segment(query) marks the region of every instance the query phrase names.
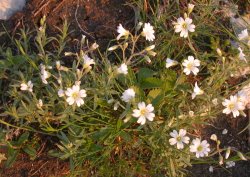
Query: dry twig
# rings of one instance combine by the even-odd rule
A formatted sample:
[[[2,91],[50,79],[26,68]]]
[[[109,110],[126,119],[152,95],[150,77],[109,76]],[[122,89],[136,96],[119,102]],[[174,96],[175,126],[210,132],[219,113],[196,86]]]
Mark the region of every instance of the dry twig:
[[[78,26],[85,35],[93,39],[94,41],[95,39],[95,37],[94,37],[89,33],[84,30],[83,29],[80,24],[77,18],[78,11],[80,4],[79,5],[79,0],[78,0],[77,5],[77,7],[75,13],[75,19],[77,23]]]

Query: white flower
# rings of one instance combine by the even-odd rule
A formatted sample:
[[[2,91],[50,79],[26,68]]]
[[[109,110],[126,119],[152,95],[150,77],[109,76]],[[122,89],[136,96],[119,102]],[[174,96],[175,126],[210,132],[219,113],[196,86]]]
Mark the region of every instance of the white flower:
[[[190,139],[188,136],[184,136],[186,135],[186,130],[182,129],[180,129],[179,134],[176,130],[172,130],[174,131],[170,133],[171,137],[172,137],[174,138],[170,138],[169,141],[170,145],[175,145],[175,144],[177,145],[177,149],[183,149],[184,147],[184,143],[187,144],[188,144]]]
[[[94,60],[89,57],[88,55],[84,54],[83,57],[84,63],[83,68],[89,70],[92,68],[91,65],[95,64]]]
[[[65,94],[64,90],[60,89],[58,91],[58,96],[61,97],[65,96]]]
[[[192,12],[195,5],[193,4],[188,4],[188,13],[190,14]]]
[[[153,120],[155,116],[154,112],[153,114],[154,108],[151,103],[146,106],[145,102],[141,102],[139,103],[138,104],[138,109],[134,109],[133,112],[132,116],[138,118],[138,119],[137,123],[141,123],[139,124],[144,125],[146,123],[146,119],[150,120],[148,121],[153,121]]]
[[[41,109],[43,105],[43,101],[40,99],[39,98],[37,105],[38,108]]]
[[[20,89],[24,91],[27,90],[30,92],[33,92],[33,83],[30,81],[28,81],[27,85],[26,83],[22,83],[20,86],[22,87]]]
[[[146,40],[151,41],[153,41],[155,38],[155,34],[154,36],[155,30],[154,32],[153,26],[150,25],[150,23],[145,23],[144,26],[142,34],[146,39]]]
[[[166,68],[169,68],[178,64],[178,62],[169,58],[167,58],[166,61]]]
[[[223,129],[222,134],[224,135],[228,133],[228,130],[227,129]]]
[[[247,62],[245,56],[245,54],[244,54],[242,49],[240,47],[238,48],[239,52],[238,56],[240,60],[245,60],[243,61]]]
[[[197,74],[199,71],[200,70],[196,67],[200,66],[200,60],[196,59],[195,60],[193,56],[188,56],[188,59],[187,60],[183,60],[185,61],[181,64],[186,68],[184,68],[184,72],[187,76],[188,75],[192,72],[194,75],[198,75]]]
[[[50,76],[50,74],[47,70],[46,72],[46,68],[42,63],[40,66],[41,71],[40,76],[42,80],[42,81],[44,84],[48,84],[47,80]]]
[[[124,102],[129,102],[135,97],[135,93],[134,89],[130,88],[126,90],[123,92],[123,94],[121,98]]]
[[[242,102],[244,105],[245,107],[249,102],[249,98],[250,100],[249,94],[248,94],[246,89],[243,88],[242,90],[238,91],[237,95],[238,101]]]
[[[199,88],[197,84],[197,82],[195,82],[195,85],[194,90],[192,94],[192,99],[194,99],[197,95],[201,95],[205,92]]]
[[[210,166],[209,168],[209,172],[213,173],[213,166]]]
[[[233,161],[230,161],[226,162],[226,168],[230,168],[234,166],[235,166],[235,162]]]
[[[218,99],[216,98],[215,97],[212,101],[212,102],[215,106],[218,105]]]
[[[197,138],[192,141],[192,145],[190,145],[190,152],[192,152],[196,153],[196,157],[198,158],[201,157],[208,156],[208,152],[210,152],[209,144],[208,144],[206,140],[201,141],[199,138]]]
[[[78,85],[73,85],[72,88],[67,88],[67,91],[65,91],[65,95],[66,94],[68,98],[65,100],[67,101],[69,105],[74,105],[72,104],[76,103],[78,107],[79,107],[84,104],[84,100],[82,98],[86,97],[87,95],[86,96],[86,91],[84,89],[80,90],[80,86]]]
[[[226,99],[224,100],[226,101],[222,102],[223,106],[227,107],[223,110],[223,113],[228,114],[233,113],[233,117],[235,117],[239,116],[240,113],[238,112],[245,109],[245,107],[243,103],[239,100],[237,96],[230,96],[230,100]]]
[[[188,32],[194,32],[195,30],[195,26],[196,25],[192,24],[192,19],[188,18],[185,18],[185,20],[181,17],[177,19],[177,22],[172,23],[176,26],[174,26],[176,34],[177,33],[181,32],[180,33],[180,37],[184,37],[184,38],[188,37]]]
[[[238,36],[239,41],[240,40],[243,40],[248,39],[248,32],[246,28],[245,30],[241,31],[241,32]]]
[[[126,39],[130,33],[129,31],[124,28],[120,23],[118,27],[117,28],[117,32],[120,34],[117,36],[117,40],[118,40],[123,36],[125,36]]]
[[[121,74],[126,74],[124,75],[128,74],[128,68],[126,64],[125,63],[121,64],[121,65],[117,70],[118,73]]]

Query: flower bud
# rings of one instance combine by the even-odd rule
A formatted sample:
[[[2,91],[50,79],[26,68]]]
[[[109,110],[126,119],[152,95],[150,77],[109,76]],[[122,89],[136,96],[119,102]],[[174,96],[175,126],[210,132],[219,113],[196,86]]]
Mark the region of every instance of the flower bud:
[[[93,50],[97,49],[99,46],[96,42],[94,43],[93,43],[90,49]]]
[[[213,166],[210,166],[209,168],[209,172],[213,173]]]
[[[226,151],[225,158],[225,159],[229,159],[228,158],[231,152],[231,147],[228,147]]]
[[[193,9],[195,5],[193,4],[188,4],[188,14],[192,13]]]
[[[219,163],[221,166],[224,162],[223,163],[223,158],[220,154],[219,159]]]
[[[152,51],[148,51],[147,53],[151,56],[154,56],[152,57],[156,56],[157,53]]]
[[[219,140],[217,138],[217,135],[216,134],[212,134],[210,138],[211,140],[215,141]]]
[[[114,46],[113,46],[109,48],[108,47],[108,51],[112,51],[117,49],[117,48],[120,46],[116,45]]]
[[[56,67],[59,71],[61,65],[60,62],[61,61],[56,61]]]
[[[39,98],[37,105],[38,108],[41,109],[43,105],[43,101],[40,99]]]
[[[227,134],[228,132],[227,128],[226,130],[225,128],[222,132],[223,135]]]
[[[137,26],[136,27],[137,32],[139,30],[140,30],[143,24],[142,22],[139,22]]]
[[[128,43],[126,43],[128,42],[124,43],[123,47],[125,50],[128,46]]]
[[[218,49],[217,47],[216,51],[219,56],[222,56],[222,52],[219,47]]]
[[[184,14],[184,17],[185,19],[189,17],[188,16],[185,12]]]
[[[59,83],[57,84],[61,84],[62,82],[61,78],[58,78],[57,82]]]
[[[193,111],[189,111],[189,116],[192,117],[194,116],[194,112]]]
[[[242,160],[247,161],[247,160],[242,153],[238,151],[237,154],[240,158]]]
[[[154,49],[155,47],[155,45],[152,45],[144,49],[147,51],[150,51]]]
[[[218,105],[218,99],[216,98],[212,100],[212,102],[215,106]]]
[[[114,105],[114,110],[117,110],[119,106],[120,102],[118,100]]]

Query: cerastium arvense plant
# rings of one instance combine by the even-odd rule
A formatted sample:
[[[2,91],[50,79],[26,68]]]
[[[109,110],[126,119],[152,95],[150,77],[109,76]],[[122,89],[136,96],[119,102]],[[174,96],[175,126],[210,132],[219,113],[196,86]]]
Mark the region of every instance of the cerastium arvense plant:
[[[34,40],[23,30],[19,40],[14,40],[17,50],[1,47],[1,54],[4,59],[0,62],[1,74],[1,92],[2,96],[1,119],[3,138],[1,143],[10,148],[7,158],[14,153],[13,149],[23,150],[35,158],[37,146],[29,142],[33,137],[28,132],[57,137],[54,148],[48,153],[62,159],[69,159],[73,175],[86,173],[98,176],[116,176],[153,175],[181,176],[185,175],[184,167],[191,166],[193,159],[208,157],[212,163],[221,163],[228,159],[231,151],[236,151],[242,160],[247,160],[237,149],[220,147],[220,141],[214,136],[210,138],[218,144],[214,149],[206,140],[194,133],[197,125],[204,123],[222,113],[228,114],[232,112],[234,117],[238,116],[248,106],[249,87],[245,87],[235,95],[230,97],[232,87],[225,82],[236,69],[237,64],[244,65],[241,60],[247,56],[240,48],[240,55],[230,46],[228,52],[221,51],[226,48],[211,36],[211,50],[205,52],[198,46],[204,37],[199,38],[203,26],[196,25],[198,16],[192,20],[194,5],[189,4],[187,12],[181,17],[176,16],[177,20],[173,19],[171,31],[166,32],[159,23],[154,27],[148,22],[144,23],[139,22],[132,33],[120,24],[117,29],[118,35],[113,45],[109,47],[106,52],[100,52],[96,43],[91,44],[83,34],[78,52],[68,50],[67,45],[68,24],[65,22],[64,26],[57,37],[47,37],[45,16],[42,20]],[[173,36],[167,41],[159,41],[165,38],[165,34]],[[211,159],[211,155],[219,155],[218,162]],[[241,40],[246,40],[246,32],[242,31]],[[21,133],[22,140],[14,141],[16,136]],[[155,33],[159,30],[159,40]],[[55,47],[51,49],[52,42]],[[7,163],[12,164],[13,160]]]

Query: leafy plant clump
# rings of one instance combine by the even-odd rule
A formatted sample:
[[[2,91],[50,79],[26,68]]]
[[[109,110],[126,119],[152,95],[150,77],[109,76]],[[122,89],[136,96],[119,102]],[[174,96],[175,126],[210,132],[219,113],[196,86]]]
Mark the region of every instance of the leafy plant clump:
[[[30,155],[31,159],[35,159],[43,137],[49,137],[54,144],[49,154],[65,160],[69,159],[72,176],[82,174],[100,176],[121,176],[150,175],[185,176],[188,172],[184,169],[196,162],[208,161],[211,165],[220,165],[241,159],[246,161],[248,157],[232,147],[220,147],[220,141],[215,134],[210,137],[216,146],[212,146],[209,140],[200,136],[197,130],[200,125],[206,125],[210,121],[223,113],[237,118],[240,114],[245,117],[245,111],[249,106],[250,91],[249,80],[241,76],[240,69],[248,67],[248,63],[250,38],[248,34],[248,29],[243,29],[239,35],[235,36],[231,28],[223,26],[214,15],[214,7],[210,4],[188,4],[184,7],[176,1],[161,11],[159,2],[151,6],[152,14],[148,19],[142,9],[140,18],[134,30],[127,30],[121,23],[117,28],[118,35],[105,52],[99,51],[98,44],[89,42],[83,34],[77,53],[70,50],[67,43],[68,25],[66,21],[58,36],[50,37],[46,36],[46,17],[42,18],[34,39],[29,31],[22,30],[19,39],[13,39],[14,48],[2,46],[0,50],[1,103],[1,144],[7,148],[6,158],[2,153],[0,159],[8,166],[12,165],[19,152],[23,151]],[[240,82],[231,83],[232,78],[237,78]],[[140,1],[136,1],[138,8],[143,7]]]

